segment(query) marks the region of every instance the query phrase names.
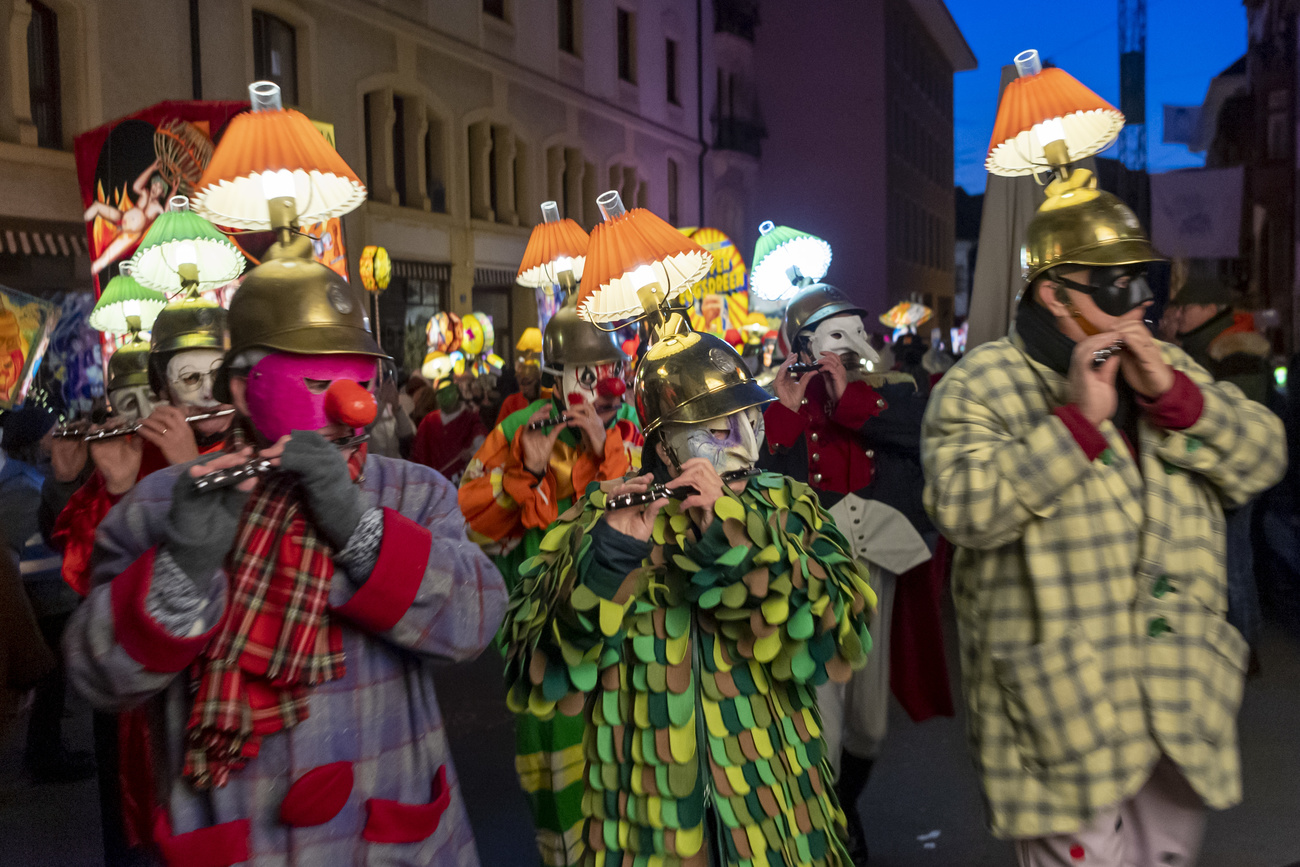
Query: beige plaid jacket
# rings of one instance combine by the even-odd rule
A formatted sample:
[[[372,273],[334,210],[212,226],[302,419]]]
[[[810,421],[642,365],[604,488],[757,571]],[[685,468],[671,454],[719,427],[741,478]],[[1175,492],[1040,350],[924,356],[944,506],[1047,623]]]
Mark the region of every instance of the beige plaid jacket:
[[[1198,384],[1205,401],[1201,418],[1185,431],[1168,431],[1140,422],[1140,465],[1110,421],[1101,427],[1110,447],[1091,463],[1052,409],[1066,402],[1066,379],[1027,357],[1014,336],[979,347],[944,376],[929,402],[922,437],[926,509],[956,549],[953,577],[970,739],[985,793],[991,830],[999,837],[1030,837],[1077,831],[1097,811],[1135,794],[1162,752],[1170,757],[1209,806],[1223,809],[1241,800],[1236,720],[1249,649],[1226,620],[1223,505],[1239,505],[1280,480],[1287,462],[1281,421],[1230,383],[1217,383],[1179,349],[1161,344],[1166,360]]]

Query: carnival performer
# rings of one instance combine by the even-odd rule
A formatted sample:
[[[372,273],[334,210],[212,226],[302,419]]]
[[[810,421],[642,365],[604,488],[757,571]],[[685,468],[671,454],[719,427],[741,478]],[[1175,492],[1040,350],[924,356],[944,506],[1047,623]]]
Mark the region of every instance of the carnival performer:
[[[412,447],[411,460],[433,468],[454,484],[458,483],[467,466],[484,442],[487,431],[475,406],[466,400],[459,383],[450,378],[443,381],[436,392],[438,409],[426,415],[419,425]]]
[[[936,537],[921,503],[920,432],[926,401],[909,374],[893,372],[869,373],[864,363],[880,361],[868,341],[863,321],[866,312],[833,286],[816,283],[792,298],[784,314],[783,329],[790,352],[772,383],[778,399],[764,413],[768,445],[760,464],[810,484],[868,571],[878,602],[869,625],[874,647],[866,665],[847,683],[827,682],[817,693],[838,794],[848,821],[849,851],[856,866],[868,863],[867,844],[857,805],[886,737],[891,686],[891,636],[898,577],[929,560]],[[894,683],[913,717],[919,720],[938,713],[952,714],[936,594],[911,596],[924,601],[911,607],[911,621],[940,649],[918,683]],[[794,362],[816,365],[818,369],[795,376],[789,369]],[[922,582],[927,576],[908,576]]]
[[[432,659],[470,659],[489,643],[505,607],[504,585],[486,557],[466,539],[451,485],[427,467],[368,455],[351,437],[375,416],[371,385],[381,353],[365,327],[364,308],[343,279],[312,261],[273,259],[250,272],[231,304],[231,347],[216,375],[215,394],[238,408],[240,428],[255,446],[162,470],[139,482],[101,524],[94,559],[94,588],[69,625],[65,643],[71,680],[97,708],[120,709],[148,703],[162,748],[155,757],[159,811],[154,838],[167,864],[397,863],[471,866],[478,861],[435,699]]]
[[[532,348],[541,344],[536,328],[530,328],[518,342],[516,348],[518,355],[514,368],[515,378],[518,390],[506,396],[499,411],[497,424],[501,423],[510,415],[524,408],[543,396],[541,385],[540,353]]]
[[[584,865],[652,863],[738,867],[751,864],[844,865],[844,818],[831,785],[814,688],[830,678],[846,681],[871,646],[866,624],[874,598],[865,573],[808,486],[773,473],[752,474],[763,438],[761,406],[772,398],[753,380],[737,353],[717,336],[687,332],[662,338],[648,350],[636,376],[636,399],[659,470],[605,490],[593,484],[545,535],[539,554],[525,563],[506,622],[508,701],[513,709],[539,714],[587,712]],[[611,499],[631,494],[644,502],[639,508],[609,509]],[[648,487],[663,478],[669,493]]]
[[[543,338],[545,373],[554,380],[553,397],[535,400],[497,425],[470,464],[460,485],[459,501],[470,528],[470,534],[493,558],[513,591],[521,562],[538,553],[545,530],[589,483],[619,479],[639,465],[641,437],[634,408],[623,401],[622,366],[627,360],[608,335],[578,318],[573,295],[548,322]],[[574,865],[580,852],[584,722],[577,713],[540,720],[525,709],[516,709],[516,767],[532,813],[543,865]]]
[[[43,494],[55,499],[67,490],[73,460],[61,460],[63,453],[87,453],[96,470],[68,499],[55,523],[51,542],[63,552],[63,579],[83,597],[88,593],[95,531],[104,516],[140,479],[161,468],[182,463],[221,449],[232,416],[220,415],[189,423],[190,416],[215,414],[232,408],[213,397],[213,375],[229,342],[226,327],[226,311],[214,302],[195,297],[175,301],[160,311],[152,327],[150,344],[128,343],[110,357],[107,390],[114,416],[106,428],[140,425],[135,435],[92,440],[88,449],[75,438],[55,440],[55,467],[67,466]]]
[[[956,547],[953,576],[970,737],[994,836],[1014,839],[1020,865],[1193,865],[1200,847],[1207,807],[1227,809],[1242,798],[1236,721],[1249,651],[1240,634],[1227,622],[1223,508],[1242,504],[1280,479],[1286,464],[1284,431],[1278,419],[1231,383],[1217,382],[1180,349],[1155,339],[1143,321],[1153,299],[1143,276],[1148,263],[1160,260],[1130,208],[1097,187],[1090,171],[1061,172],[1027,231],[1025,283],[1011,336],[976,347],[951,369],[934,389],[924,426],[925,505],[940,530]]]

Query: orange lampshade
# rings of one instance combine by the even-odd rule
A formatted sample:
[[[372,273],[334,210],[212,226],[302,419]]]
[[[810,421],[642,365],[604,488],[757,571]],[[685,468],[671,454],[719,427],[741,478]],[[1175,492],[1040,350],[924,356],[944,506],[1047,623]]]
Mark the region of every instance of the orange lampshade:
[[[665,290],[669,301],[674,300],[704,276],[712,266],[712,255],[649,210],[637,208],[630,211],[615,214],[593,229],[588,249],[584,280],[577,301],[579,316],[587,321],[608,322],[630,319],[645,313],[636,290],[654,280]]]
[[[550,222],[541,222],[533,228],[518,272],[517,283],[532,288],[551,286],[557,283],[557,262],[564,259],[571,260],[571,269],[575,280],[582,280],[590,237],[575,220],[566,218]]]
[[[986,163],[988,172],[1003,176],[1024,176],[1050,168],[1043,147],[1048,141],[1057,140],[1050,131],[1054,125],[1057,133],[1063,132],[1069,161],[1076,162],[1102,150],[1115,140],[1124,124],[1123,114],[1061,68],[1046,68],[1033,74],[1023,75],[1009,83],[1002,96]]]
[[[240,114],[232,119],[203,174],[193,199],[195,210],[220,226],[251,230],[272,228],[266,201],[274,195],[291,195],[296,199],[298,220],[302,223],[320,222],[352,211],[366,199],[365,185],[306,116],[292,109],[268,109]]]

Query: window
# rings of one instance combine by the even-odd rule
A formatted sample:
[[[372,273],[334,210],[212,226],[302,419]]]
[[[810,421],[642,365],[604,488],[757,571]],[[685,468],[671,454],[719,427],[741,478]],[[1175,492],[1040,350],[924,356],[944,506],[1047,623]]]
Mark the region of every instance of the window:
[[[58,47],[57,16],[50,8],[37,0],[31,0],[32,16],[27,29],[27,48],[30,106],[32,120],[37,130],[37,144],[41,147],[58,149],[62,147],[60,77]]]
[[[299,101],[296,44],[296,34],[294,28],[287,22],[271,14],[258,10],[253,10],[253,36],[254,74],[256,79],[271,81],[280,86],[283,103],[287,105],[297,105]]]
[[[520,216],[519,203],[528,201],[527,193],[531,186],[528,172],[527,145],[514,135],[510,126],[484,120],[470,125],[468,131],[471,218],[512,225],[531,224],[531,215]]]
[[[366,93],[363,98],[363,115],[365,150],[365,172],[366,184],[369,190],[373,194],[377,187],[374,169],[374,160],[375,142],[373,136],[372,112],[375,108],[374,100],[380,97],[380,93]]]
[[[502,20],[507,20],[506,7],[506,0],[483,0],[483,12],[487,14]]]
[[[677,162],[670,159],[667,164],[668,222],[674,226],[680,225],[679,214],[679,168]]]
[[[576,0],[557,0],[558,26],[558,49],[574,56],[578,56],[577,19]]]
[[[394,173],[394,189],[397,194],[398,204],[403,207],[408,204],[407,185],[407,162],[405,124],[406,118],[405,104],[406,100],[402,97],[395,95],[393,99],[394,119],[391,132],[392,161]]]
[[[624,81],[635,83],[635,22],[633,14],[627,10],[619,8],[617,12],[617,49],[618,77]]]
[[[680,101],[678,89],[678,46],[676,40],[668,39],[666,43],[666,92],[668,102],[674,105],[680,105]]]
[[[446,194],[444,129],[440,119],[432,114],[428,114],[424,153],[425,165],[425,192],[430,204],[430,210],[437,213],[447,213]]]

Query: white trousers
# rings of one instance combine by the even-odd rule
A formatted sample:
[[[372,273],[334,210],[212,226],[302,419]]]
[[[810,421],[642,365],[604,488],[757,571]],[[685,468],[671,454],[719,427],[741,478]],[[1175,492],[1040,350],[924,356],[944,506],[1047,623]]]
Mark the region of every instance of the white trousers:
[[[862,758],[874,758],[879,754],[887,730],[890,690],[890,631],[897,576],[876,566],[870,566],[871,585],[878,597],[877,606],[868,625],[873,644],[864,668],[854,673],[847,683],[827,682],[816,689],[822,720],[823,734],[832,768],[838,779],[842,749]]]
[[[1017,840],[1015,846],[1018,867],[1194,867],[1199,853],[1206,820],[1206,807],[1172,761],[1162,756],[1144,786],[1129,800],[1100,812],[1090,823],[1076,833]]]

